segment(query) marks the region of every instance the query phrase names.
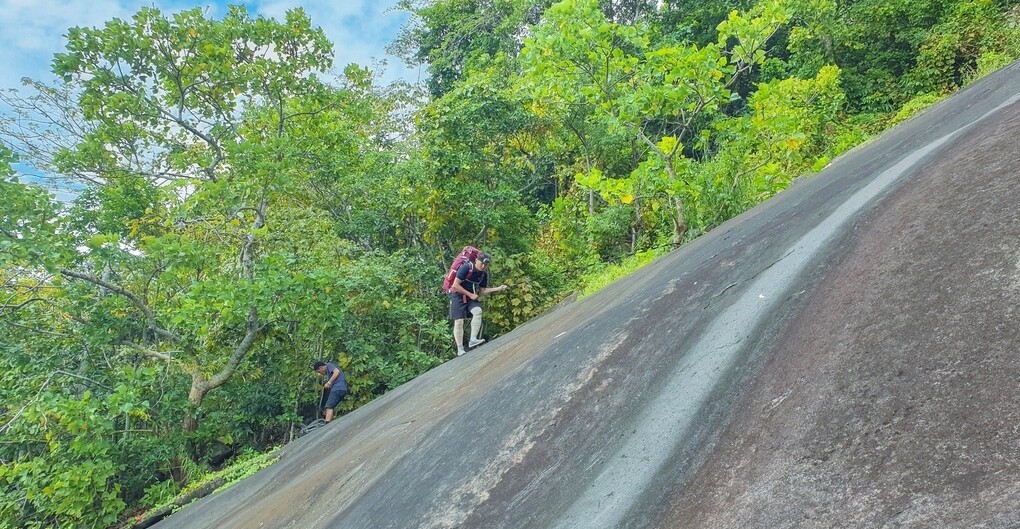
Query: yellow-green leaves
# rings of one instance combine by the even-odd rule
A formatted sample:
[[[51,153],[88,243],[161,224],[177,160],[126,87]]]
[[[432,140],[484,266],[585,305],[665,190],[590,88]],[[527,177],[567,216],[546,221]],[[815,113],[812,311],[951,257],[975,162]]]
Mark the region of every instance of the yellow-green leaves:
[[[603,199],[610,202],[619,202],[625,204],[631,204],[635,199],[635,183],[634,179],[628,178],[606,178],[601,171],[594,167],[589,173],[578,173],[575,177],[575,181],[584,188],[598,192]]]

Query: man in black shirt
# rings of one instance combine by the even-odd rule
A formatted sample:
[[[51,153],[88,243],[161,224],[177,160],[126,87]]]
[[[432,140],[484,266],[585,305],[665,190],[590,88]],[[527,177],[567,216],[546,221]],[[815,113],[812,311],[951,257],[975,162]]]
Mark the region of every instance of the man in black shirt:
[[[471,321],[471,331],[468,347],[475,347],[486,341],[478,336],[482,325],[482,310],[479,296],[504,291],[508,288],[505,284],[495,287],[489,288],[487,269],[492,257],[487,253],[481,252],[473,262],[466,262],[458,269],[456,277],[450,289],[450,309],[449,316],[454,322],[453,328],[455,342],[457,346],[457,355],[461,357],[465,352],[463,341],[464,320],[469,312],[472,316]]]
[[[333,418],[334,414],[334,409],[348,393],[348,388],[345,375],[337,365],[331,362],[326,362],[318,361],[313,364],[313,369],[317,372],[325,376],[326,380],[323,386],[323,392],[328,392],[328,397],[324,406],[325,410],[325,420],[328,424]]]

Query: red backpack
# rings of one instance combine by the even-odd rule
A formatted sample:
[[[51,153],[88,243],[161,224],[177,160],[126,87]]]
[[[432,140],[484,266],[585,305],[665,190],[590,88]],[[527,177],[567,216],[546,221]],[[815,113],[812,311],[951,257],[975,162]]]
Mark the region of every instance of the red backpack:
[[[477,257],[480,252],[478,248],[469,245],[464,247],[458,255],[453,261],[450,268],[443,281],[442,287],[443,293],[449,293],[457,274],[457,272],[464,262],[473,262]]]

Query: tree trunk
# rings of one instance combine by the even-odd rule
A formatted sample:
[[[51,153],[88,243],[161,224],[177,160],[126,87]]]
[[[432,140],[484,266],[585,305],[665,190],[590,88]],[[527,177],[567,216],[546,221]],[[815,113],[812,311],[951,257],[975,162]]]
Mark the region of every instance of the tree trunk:
[[[688,227],[686,221],[684,209],[684,204],[681,198],[677,197],[674,197],[674,202],[676,213],[674,220],[674,233],[672,243],[674,249],[681,246]]]
[[[205,376],[196,371],[192,376],[192,384],[188,398],[190,406],[185,415],[182,427],[185,432],[191,433],[196,431],[198,426],[198,419],[197,414],[205,395],[210,389]]]
[[[630,254],[633,255],[636,253],[639,241],[643,231],[643,224],[641,212],[641,199],[635,199],[634,204],[634,219],[631,234]]]

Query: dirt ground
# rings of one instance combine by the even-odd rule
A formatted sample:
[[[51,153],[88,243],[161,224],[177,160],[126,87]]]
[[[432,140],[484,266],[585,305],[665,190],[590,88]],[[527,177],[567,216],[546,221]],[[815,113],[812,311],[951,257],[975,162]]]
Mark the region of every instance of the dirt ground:
[[[1020,104],[1014,104],[965,135],[927,163],[911,181],[896,190],[879,209],[857,223],[841,254],[820,272],[810,300],[790,316],[735,409],[739,410],[691,479],[674,496],[653,526],[680,528],[1020,528],[1020,164]]]

